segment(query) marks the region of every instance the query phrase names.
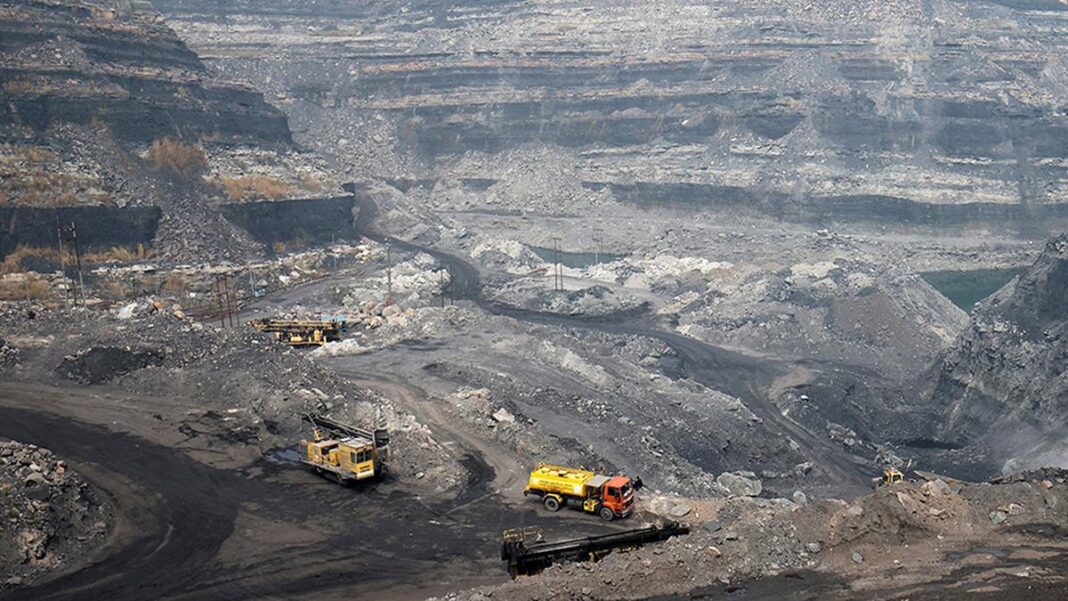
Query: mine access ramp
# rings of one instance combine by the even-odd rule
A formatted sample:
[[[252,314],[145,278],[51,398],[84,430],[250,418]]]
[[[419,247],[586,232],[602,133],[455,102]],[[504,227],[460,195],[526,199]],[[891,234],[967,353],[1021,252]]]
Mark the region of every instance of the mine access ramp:
[[[501,556],[513,578],[536,573],[556,563],[567,561],[577,561],[596,560],[613,551],[634,549],[650,543],[661,542],[676,536],[689,534],[689,526],[673,521],[667,521],[640,528],[606,534],[553,542],[543,542],[539,528],[527,528],[507,530],[503,534]]]

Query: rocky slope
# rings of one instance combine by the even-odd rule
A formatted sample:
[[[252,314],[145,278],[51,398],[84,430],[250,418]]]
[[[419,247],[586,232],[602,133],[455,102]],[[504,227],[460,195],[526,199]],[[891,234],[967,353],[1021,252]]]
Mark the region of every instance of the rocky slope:
[[[1049,241],[1040,258],[1027,270],[982,304],[975,314],[973,321],[936,368],[936,383],[931,394],[936,408],[945,412],[945,419],[937,421],[940,438],[953,441],[977,441],[992,448],[997,458],[1015,458],[1010,467],[1068,464],[1068,447],[1064,442],[1068,426],[1064,416],[1068,400],[1068,261],[1068,234]]]
[[[102,124],[121,140],[147,142],[166,136],[194,140],[209,136],[220,140],[289,143],[290,135],[284,115],[263,101],[262,96],[253,90],[212,77],[195,53],[185,46],[145,1],[6,1],[0,7],[0,51],[3,57],[2,82],[5,97],[0,114],[0,121],[11,134],[23,128],[41,132],[58,123]]]
[[[640,205],[746,211],[804,221],[860,221],[951,226],[980,222],[1028,233],[1067,216],[1063,180],[1068,123],[1059,108],[1066,85],[1064,4],[1053,2],[975,2],[962,0],[787,2],[600,1],[592,5],[571,0],[431,2],[420,0],[377,2],[269,0],[265,2],[158,0],[155,4],[186,39],[224,72],[262,84],[287,111],[301,140],[335,157],[355,176],[402,177],[409,182],[448,176],[471,196],[523,165],[537,175],[538,155],[565,156],[571,173],[543,169],[537,179],[558,179]],[[526,210],[534,194],[519,194],[514,208]],[[551,212],[575,209],[567,203],[545,208]],[[569,202],[588,207],[588,200],[577,196]]]
[[[73,206],[152,206],[163,210],[154,246],[166,258],[183,261],[213,259],[245,260],[265,250],[210,206],[220,202],[305,197],[336,191],[338,186],[313,158],[294,147],[286,116],[251,87],[218,77],[183,43],[147,2],[102,0],[4,0],[0,10],[0,205],[45,209]],[[181,143],[166,153],[153,153],[152,145],[167,138]]]
[[[1045,474],[1022,475],[996,484],[947,481],[902,482],[847,502],[835,499],[805,500],[733,498],[710,502],[680,501],[693,510],[684,517],[692,532],[659,544],[611,554],[590,563],[564,563],[496,587],[471,590],[437,598],[452,601],[571,599],[662,599],[723,598],[864,600],[873,599],[1012,599],[1057,598],[1065,583],[1055,562],[1039,563],[1038,547],[1057,554],[1050,544],[1065,519],[1063,473],[1047,480]],[[955,561],[973,554],[966,563]],[[1004,561],[1012,555],[1018,562]]]
[[[136,304],[114,314],[82,310],[51,310],[39,305],[29,311],[10,308],[0,311],[0,323],[6,335],[0,349],[0,375],[4,380],[90,387],[100,386],[133,394],[145,413],[152,399],[196,407],[181,417],[177,430],[191,437],[201,436],[212,449],[247,448],[255,459],[280,447],[289,447],[306,432],[300,416],[314,411],[370,428],[381,424],[393,431],[391,470],[398,478],[413,478],[416,473],[429,473],[442,490],[457,485],[459,468],[430,438],[429,432],[410,415],[396,410],[390,401],[356,386],[298,353],[251,328],[215,329],[186,317],[180,306],[154,299],[152,303]]]
[[[103,543],[109,531],[113,518],[110,503],[61,460],[46,449],[11,441],[0,443],[0,498],[3,509],[3,519],[0,523],[0,590],[30,582],[38,575],[67,563],[74,564],[84,559],[85,554]]]

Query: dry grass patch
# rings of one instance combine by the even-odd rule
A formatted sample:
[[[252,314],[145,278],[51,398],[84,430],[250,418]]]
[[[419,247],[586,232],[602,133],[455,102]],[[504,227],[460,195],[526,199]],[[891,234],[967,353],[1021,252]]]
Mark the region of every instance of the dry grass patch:
[[[317,194],[321,192],[323,187],[321,181],[317,178],[311,175],[305,174],[301,174],[299,178],[300,183],[303,188],[310,193]]]
[[[155,256],[154,250],[146,247],[140,243],[134,247],[118,246],[103,250],[89,252],[82,255],[83,262],[98,264],[103,263],[127,263],[150,259]]]
[[[183,276],[176,274],[168,274],[161,283],[159,288],[162,293],[178,296],[186,291],[188,284]]]
[[[38,84],[26,78],[20,78],[18,79],[13,79],[5,82],[3,88],[5,93],[13,95],[17,95],[39,93],[39,88]]]
[[[282,241],[274,242],[272,245],[272,249],[274,253],[280,255],[288,253],[292,250],[299,249],[306,247],[308,243],[306,239],[302,237],[297,238],[288,242]]]
[[[201,176],[208,168],[207,156],[199,146],[184,143],[168,138],[155,140],[149,148],[146,158],[154,170],[171,170],[187,178],[193,179]]]
[[[57,249],[53,248],[44,248],[32,247],[20,244],[0,262],[0,274],[13,274],[20,273],[24,271],[23,261],[30,258],[37,258],[58,261],[59,253]]]
[[[65,247],[62,255],[56,247],[35,247],[24,245],[18,245],[15,250],[7,255],[0,264],[0,274],[14,274],[26,271],[24,261],[33,258],[51,262],[55,264],[62,262],[68,265],[75,265],[77,260],[72,248]],[[146,247],[141,243],[134,247],[117,246],[107,249],[82,253],[81,258],[83,265],[90,265],[112,263],[128,263],[150,259],[155,255],[154,250]]]
[[[228,199],[232,201],[240,201],[267,198],[273,200],[281,199],[291,195],[291,189],[286,183],[277,178],[261,175],[230,178],[226,177],[221,177],[220,182]]]
[[[39,164],[52,164],[58,162],[58,157],[51,151],[45,148],[31,146],[20,149],[22,156],[29,162]]]
[[[41,301],[51,299],[54,295],[52,288],[44,279],[35,274],[25,274],[20,277],[8,276],[0,279],[0,300],[12,301],[27,300]]]
[[[0,146],[0,205],[52,207],[73,205],[79,203],[78,189],[88,185],[89,178],[76,177],[64,172],[60,159],[51,151],[42,147],[5,144]]]

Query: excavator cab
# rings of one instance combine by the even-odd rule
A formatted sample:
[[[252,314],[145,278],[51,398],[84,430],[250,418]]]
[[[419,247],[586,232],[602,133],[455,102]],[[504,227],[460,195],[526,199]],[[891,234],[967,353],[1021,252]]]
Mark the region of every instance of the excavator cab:
[[[872,478],[873,488],[878,488],[882,486],[888,486],[904,481],[904,476],[902,472],[896,468],[892,467],[886,467],[881,477]]]
[[[895,468],[891,467],[884,470],[883,478],[883,482],[885,485],[889,485],[903,481],[904,477],[901,471]]]

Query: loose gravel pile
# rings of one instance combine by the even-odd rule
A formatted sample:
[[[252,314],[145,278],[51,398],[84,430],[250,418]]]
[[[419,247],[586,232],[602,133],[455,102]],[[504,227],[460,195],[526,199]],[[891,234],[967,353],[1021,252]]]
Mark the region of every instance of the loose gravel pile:
[[[68,562],[80,560],[105,540],[113,519],[112,511],[106,499],[47,449],[12,441],[0,443],[0,590],[29,583],[44,573]]]

